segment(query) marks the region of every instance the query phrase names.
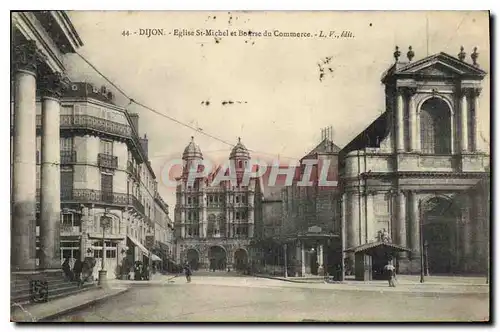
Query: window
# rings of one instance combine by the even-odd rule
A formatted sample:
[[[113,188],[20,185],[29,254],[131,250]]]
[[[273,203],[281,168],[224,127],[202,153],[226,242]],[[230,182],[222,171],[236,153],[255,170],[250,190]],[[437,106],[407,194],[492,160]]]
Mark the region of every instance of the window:
[[[238,194],[235,198],[236,199],[236,203],[239,203],[240,202],[240,198]]]
[[[101,182],[102,200],[105,202],[112,202],[113,200],[113,175],[104,173],[101,173]]]
[[[65,200],[66,199],[67,200],[72,198],[73,186],[73,169],[71,168],[61,168],[60,175],[61,195],[61,199]]]
[[[73,137],[61,137],[60,140],[60,150],[63,151],[72,151],[73,149]]]
[[[425,101],[421,108],[420,122],[421,130],[421,148],[423,153],[430,154],[447,154],[451,153],[451,124],[450,111],[447,104],[443,100],[436,98],[432,98],[426,101]]]
[[[240,212],[236,212],[236,216],[235,219],[238,220],[240,219]]]
[[[192,202],[192,201],[191,197],[188,197],[187,200],[188,204],[191,204]]]
[[[106,154],[109,155],[113,155],[113,141],[103,140],[101,140],[100,143],[100,153]]]

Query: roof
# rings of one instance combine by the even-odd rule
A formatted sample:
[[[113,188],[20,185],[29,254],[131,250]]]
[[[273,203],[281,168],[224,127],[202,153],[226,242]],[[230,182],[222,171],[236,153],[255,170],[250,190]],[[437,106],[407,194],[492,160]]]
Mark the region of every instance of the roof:
[[[201,150],[198,145],[194,142],[194,138],[192,135],[191,140],[184,150],[183,154],[182,159],[193,158],[198,158],[203,159],[203,156]]]
[[[399,252],[404,251],[411,252],[411,249],[406,248],[393,243],[386,242],[382,242],[378,241],[379,242],[372,242],[368,243],[352,248],[346,249],[345,252],[352,252],[357,253],[364,252],[368,254],[371,252],[378,250],[383,250],[388,251]]]
[[[376,119],[365,129],[359,134],[342,149],[340,153],[341,157],[352,151],[359,150],[366,148],[376,148],[380,147],[380,143],[385,139],[389,132],[387,117],[387,112],[385,112]]]
[[[335,144],[330,140],[327,138],[320,142],[317,146],[301,159],[305,159],[312,156],[316,157],[316,154],[334,153],[338,153],[341,149]]]
[[[241,142],[241,138],[238,138],[238,143],[235,145],[230,154],[230,159],[239,158],[251,159],[249,153],[247,149]]]
[[[451,77],[471,78],[482,79],[487,73],[481,69],[476,65],[470,64],[446,53],[441,52],[436,54],[435,54],[414,62],[397,62],[390,67],[384,74],[382,78],[382,82],[385,83],[392,77],[401,77],[401,78],[418,76],[421,77],[437,77],[441,78],[446,77]]]

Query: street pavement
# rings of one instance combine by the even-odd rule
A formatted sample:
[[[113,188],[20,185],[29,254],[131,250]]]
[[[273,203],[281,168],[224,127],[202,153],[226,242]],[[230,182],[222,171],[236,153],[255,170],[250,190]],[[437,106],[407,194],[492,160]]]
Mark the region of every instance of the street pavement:
[[[260,322],[299,322],[303,321],[370,322],[428,322],[489,321],[489,292],[446,292],[441,285],[439,291],[425,292],[411,289],[405,290],[404,286],[392,288],[379,284],[369,288],[324,284],[298,284],[276,280],[248,277],[195,276],[189,285],[182,276],[175,278],[160,275],[149,282],[128,282],[129,291],[103,302],[59,318],[53,322]]]

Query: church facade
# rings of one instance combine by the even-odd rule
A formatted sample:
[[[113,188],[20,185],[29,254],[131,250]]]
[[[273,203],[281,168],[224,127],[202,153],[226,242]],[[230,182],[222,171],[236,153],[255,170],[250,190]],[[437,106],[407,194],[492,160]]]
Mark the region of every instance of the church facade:
[[[192,140],[185,149],[182,157],[183,161],[183,175],[177,179],[175,217],[177,260],[183,263],[188,262],[194,270],[241,270],[245,269],[250,260],[250,244],[255,235],[255,221],[258,217],[260,202],[259,196],[260,184],[256,179],[250,179],[248,183],[242,182],[243,174],[250,161],[250,154],[243,144],[239,140],[232,150],[228,161],[234,165],[237,183],[227,180],[223,180],[215,184],[214,180],[220,172],[226,172],[220,167],[213,172],[201,178],[196,178],[193,182],[189,181],[189,170],[203,161],[203,154],[198,145]]]
[[[477,117],[482,81],[486,74],[477,63],[478,54],[475,49],[471,56],[472,61],[468,62],[463,48],[457,57],[444,53],[435,54],[413,62],[414,54],[410,47],[406,61],[401,60],[401,53],[397,48],[394,56],[396,61],[383,76],[382,82],[385,86],[386,111],[340,151],[339,159],[342,190],[342,230],[345,248],[353,248],[383,239],[412,250],[407,253],[401,253],[397,259],[398,273],[418,273],[421,268],[421,258],[429,274],[483,273],[487,270],[489,238],[489,218],[483,207],[488,201],[484,201],[489,187],[477,184],[489,180],[489,155],[477,149]],[[347,256],[348,265],[354,266],[354,256]],[[481,195],[471,188],[482,187]]]

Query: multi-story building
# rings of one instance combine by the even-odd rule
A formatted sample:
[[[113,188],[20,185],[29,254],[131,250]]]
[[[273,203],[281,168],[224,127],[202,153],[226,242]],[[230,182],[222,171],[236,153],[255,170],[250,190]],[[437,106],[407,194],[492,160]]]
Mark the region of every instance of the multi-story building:
[[[386,111],[353,140],[342,149],[340,155],[343,189],[342,209],[344,218],[346,247],[350,249],[350,262],[361,278],[365,270],[381,271],[382,264],[387,264],[387,257],[373,257],[372,263],[355,262],[355,253],[380,239],[380,234],[385,234],[386,240],[412,251],[401,253],[396,261],[401,273],[418,273],[421,269],[421,257],[431,274],[470,273],[484,272],[487,267],[488,225],[483,206],[489,203],[483,199],[489,195],[475,193],[470,189],[483,179],[489,179],[489,155],[478,150],[477,115],[479,111],[481,82],[487,73],[478,66],[476,50],[471,55],[472,63],[467,62],[463,48],[457,58],[442,52],[413,62],[414,54],[410,47],[406,61],[401,59],[401,53],[396,49],[395,62],[384,75],[382,81],[385,85]]]
[[[244,171],[250,161],[250,154],[243,144],[239,141],[232,150],[229,157],[229,161],[234,163],[238,182],[235,187],[229,180],[212,185],[212,181],[223,168],[219,168],[206,177],[196,179],[192,184],[188,180],[188,171],[203,159],[203,153],[193,139],[184,150],[182,158],[184,162],[183,174],[178,180],[175,213],[176,241],[178,260],[188,261],[193,269],[201,269],[222,270],[236,268],[242,268],[249,261],[249,246],[254,234],[256,220],[255,216],[259,203],[256,199],[260,187],[259,182],[251,178],[245,187],[241,181]]]
[[[113,94],[104,87],[97,87],[88,83],[74,82],[70,84],[61,97],[60,119],[52,125],[59,126],[60,136],[59,148],[60,156],[60,196],[61,204],[60,227],[60,258],[83,259],[88,256],[96,257],[97,263],[94,273],[96,277],[105,250],[105,268],[111,278],[125,257],[130,261],[147,259],[149,253],[144,245],[147,234],[153,234],[155,225],[154,220],[155,198],[158,194],[155,175],[147,158],[147,138],[139,138],[138,115],[128,113],[121,107],[114,105]],[[36,176],[37,194],[41,189],[43,159],[41,157],[41,104],[38,100],[36,104],[37,120],[37,142],[36,146],[37,166]],[[42,252],[37,242],[38,255]],[[37,217],[37,237],[39,232]]]
[[[155,227],[154,231],[155,245],[153,251],[158,257],[162,258],[162,261],[165,263],[172,260],[174,252],[173,236],[174,230],[174,226],[169,216],[168,205],[164,201],[158,193],[155,199]],[[162,268],[168,268],[165,264]]]

